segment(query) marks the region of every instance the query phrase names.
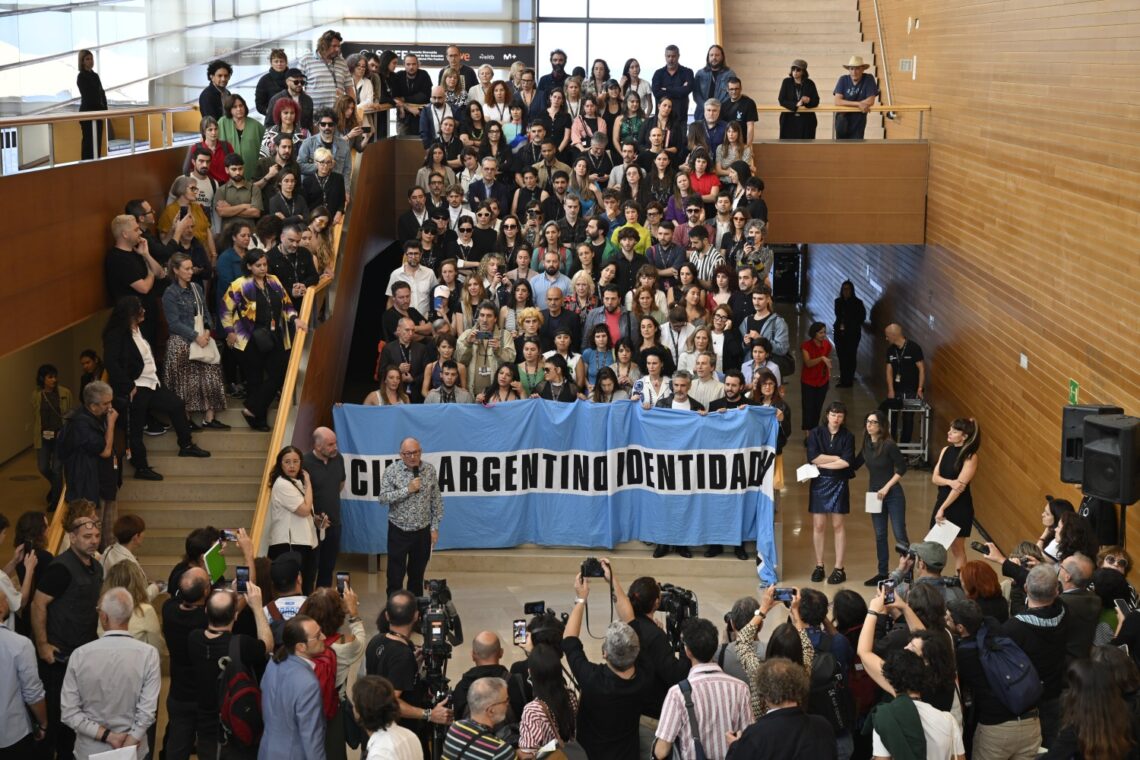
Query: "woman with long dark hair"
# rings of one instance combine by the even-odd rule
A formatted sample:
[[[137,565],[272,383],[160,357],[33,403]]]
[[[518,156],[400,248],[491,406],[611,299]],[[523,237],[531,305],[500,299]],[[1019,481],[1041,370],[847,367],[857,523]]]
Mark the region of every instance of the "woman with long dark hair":
[[[816,562],[811,578],[812,583],[823,582],[825,575],[823,560],[827,516],[830,515],[834,536],[836,560],[834,569],[828,580],[828,584],[840,584],[846,581],[844,561],[846,544],[845,517],[850,511],[849,481],[854,457],[854,437],[845,426],[847,410],[843,403],[836,401],[828,407],[826,421],[810,431],[807,438],[807,461],[819,468],[819,475],[810,481],[809,509],[813,522],[813,540]]]
[[[567,688],[563,675],[561,653],[549,644],[535,644],[527,659],[528,680],[533,689],[534,699],[526,704],[523,709],[519,730],[519,757],[528,760],[537,756],[537,750],[554,740],[560,746],[573,739],[576,731],[577,700],[573,690]]]
[[[955,560],[955,570],[959,569],[967,562],[964,548],[965,538],[971,534],[974,513],[970,483],[976,474],[978,462],[977,454],[981,443],[980,425],[972,418],[959,418],[952,421],[947,437],[948,445],[941,450],[931,481],[938,487],[938,494],[930,525],[948,521],[959,527],[959,531],[950,548]]]
[[[302,561],[302,590],[305,595],[311,593],[316,573],[317,528],[314,515],[312,490],[309,473],[302,468],[303,451],[288,444],[279,451],[269,479],[271,498],[267,540],[268,546],[267,554],[271,560],[292,550],[300,554]]]
[[[578,386],[569,377],[569,369],[566,360],[562,354],[556,352],[544,357],[544,368],[545,380],[531,396],[553,401],[572,402],[578,398],[579,392]]]
[[[37,369],[35,387],[31,398],[32,412],[32,435],[38,471],[50,484],[45,500],[48,509],[55,509],[63,487],[63,472],[62,461],[56,453],[56,445],[65,419],[74,408],[74,401],[70,390],[59,384],[59,371],[54,365],[44,364]]]
[[[612,144],[615,151],[620,154],[622,143],[626,140],[637,140],[646,117],[640,97],[636,92],[628,92],[625,96],[621,113],[615,120],[613,130],[610,134]]]
[[[393,365],[388,367],[382,374],[380,387],[367,395],[363,401],[363,405],[395,405],[412,403],[405,387],[406,383],[402,380],[402,374],[398,366]]]
[[[1061,727],[1047,753],[1039,756],[1045,760],[1077,759],[1092,760],[1099,758],[1135,758],[1137,746],[1133,715],[1117,683],[1115,671],[1104,664],[1081,658],[1069,664],[1065,677],[1065,688],[1061,697]]]
[[[780,395],[778,378],[768,369],[761,368],[755,370],[752,377],[752,387],[751,398],[754,405],[774,407],[776,414],[778,429],[773,484],[774,489],[783,491],[784,486],[784,473],[782,453],[791,433],[792,416],[789,407]]]
[[[94,70],[94,58],[91,50],[83,49],[78,52],[78,73],[76,82],[80,95],[79,111],[100,111],[107,110],[106,94],[99,76]],[[102,145],[103,141],[104,120],[80,122],[82,134],[81,153],[81,160],[90,160],[103,155]]]
[[[838,358],[840,379],[836,387],[852,387],[856,368],[858,349],[862,334],[863,323],[866,319],[866,310],[864,304],[855,294],[854,284],[849,280],[842,282],[839,296],[835,299],[834,306],[835,315],[834,332]]]
[[[874,410],[865,416],[863,446],[854,464],[856,469],[862,465],[866,465],[869,478],[867,491],[876,495],[878,511],[870,512],[875,535],[878,569],[876,575],[863,584],[872,587],[886,579],[889,571],[888,563],[890,554],[887,543],[887,523],[889,518],[896,542],[909,546],[905,522],[906,502],[901,480],[907,469],[906,460],[891,437],[886,415],[882,411]]]
[[[653,109],[653,100],[651,83],[640,77],[641,69],[639,61],[634,58],[630,58],[624,63],[620,82],[623,94],[636,93],[639,97],[645,111],[650,113]]]
[[[224,296],[221,320],[227,344],[241,353],[240,362],[246,382],[246,402],[242,412],[250,428],[267,432],[271,429],[267,421],[268,408],[283,384],[289,350],[292,346],[292,329],[307,331],[307,325],[298,320],[298,314],[281,282],[268,272],[268,260],[265,251],[253,249],[247,252],[244,262],[248,275],[231,283]]]
[[[779,139],[798,139],[815,140],[818,117],[812,112],[799,109],[815,109],[820,103],[820,96],[815,84],[808,75],[807,63],[800,58],[792,62],[788,76],[783,80],[778,96],[778,103],[789,111],[781,113]]]
[[[1046,503],[1041,515],[1041,520],[1044,530],[1036,543],[1047,556],[1058,562],[1059,553],[1058,540],[1060,529],[1064,516],[1074,513],[1075,509],[1070,501],[1063,499],[1055,499],[1047,494]]]

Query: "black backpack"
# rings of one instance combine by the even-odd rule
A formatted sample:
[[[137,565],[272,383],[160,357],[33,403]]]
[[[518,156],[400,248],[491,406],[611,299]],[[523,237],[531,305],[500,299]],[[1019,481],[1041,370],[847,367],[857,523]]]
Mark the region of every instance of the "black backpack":
[[[843,672],[839,662],[832,651],[833,637],[823,632],[816,647],[811,669],[808,713],[823,717],[830,723],[837,734],[852,730],[855,724],[854,701],[849,687],[847,674]]]
[[[240,642],[237,635],[231,634],[228,655],[219,659],[218,694],[219,718],[222,742],[226,744],[232,743],[245,747],[258,747],[264,729],[264,724],[261,708],[261,690],[253,674],[244,665],[240,656]]]

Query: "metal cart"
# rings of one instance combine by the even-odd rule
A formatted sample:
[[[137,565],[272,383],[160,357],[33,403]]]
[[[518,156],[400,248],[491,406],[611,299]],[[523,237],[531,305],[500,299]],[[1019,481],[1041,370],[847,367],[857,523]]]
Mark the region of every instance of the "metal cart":
[[[901,430],[901,424],[906,419],[905,415],[913,415],[911,420],[914,425],[912,436],[917,430],[919,440],[904,443],[900,441],[897,443],[899,451],[915,466],[930,467],[930,435],[933,409],[924,399],[904,399],[899,406],[892,405],[888,408],[889,424],[891,430]]]

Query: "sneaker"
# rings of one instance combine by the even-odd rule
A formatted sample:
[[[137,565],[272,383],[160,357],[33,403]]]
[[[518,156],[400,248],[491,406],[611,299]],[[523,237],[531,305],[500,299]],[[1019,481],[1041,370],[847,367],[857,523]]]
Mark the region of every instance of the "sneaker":
[[[658,544],[654,550],[653,554],[653,558],[657,559],[664,557],[670,553],[672,547],[670,545]]]
[[[827,584],[834,585],[844,583],[846,580],[846,575],[843,568],[835,568],[827,580]]]
[[[135,479],[150,481],[161,481],[164,479],[162,475],[158,473],[150,467],[145,467],[141,468],[137,468],[134,475]]]
[[[148,436],[161,436],[167,432],[168,428],[162,425],[155,424],[153,425],[149,425],[144,428],[144,434]]]
[[[197,444],[192,443],[187,446],[181,447],[178,453],[178,457],[184,457],[207,458],[211,456],[210,452],[201,449]]]
[[[866,587],[877,587],[879,583],[887,579],[888,576],[883,574],[878,574],[862,583]]]
[[[703,556],[707,558],[712,558],[720,555],[723,551],[723,547],[720,545],[709,545],[705,551]]]
[[[825,576],[825,568],[821,565],[817,565],[813,571],[810,580],[813,583],[818,583],[823,581]]]

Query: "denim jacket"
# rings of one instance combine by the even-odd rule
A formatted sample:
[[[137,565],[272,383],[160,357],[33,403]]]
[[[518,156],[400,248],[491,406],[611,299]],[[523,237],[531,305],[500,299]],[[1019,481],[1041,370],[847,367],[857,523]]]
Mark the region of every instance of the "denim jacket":
[[[206,308],[206,300],[200,286],[191,282],[188,288],[183,288],[177,283],[173,283],[165,289],[162,298],[163,307],[170,333],[191,342],[198,338],[194,328],[194,319],[200,302],[204,316],[204,323],[207,331],[211,330],[213,326],[210,310]]]

